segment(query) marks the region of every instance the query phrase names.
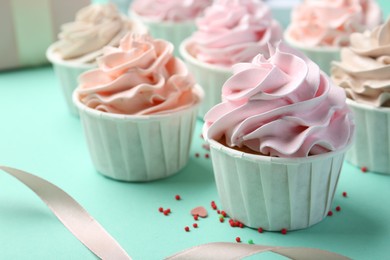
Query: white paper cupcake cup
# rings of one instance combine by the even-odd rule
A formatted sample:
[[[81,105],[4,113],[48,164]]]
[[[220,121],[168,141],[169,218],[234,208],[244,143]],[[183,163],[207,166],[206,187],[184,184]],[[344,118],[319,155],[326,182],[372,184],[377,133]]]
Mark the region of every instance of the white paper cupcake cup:
[[[348,147],[341,150],[304,158],[279,158],[249,154],[238,151],[225,146],[213,140],[206,140],[210,143],[212,161],[218,193],[222,207],[231,218],[238,220],[247,226],[254,228],[262,227],[264,230],[279,231],[285,228],[289,230],[295,230],[309,227],[319,222],[326,217],[331,207],[343,162],[344,154]]]
[[[64,60],[59,57],[54,51],[54,45],[51,45],[48,49],[46,53],[47,58],[52,64],[56,75],[59,80],[62,91],[68,108],[71,114],[78,116],[78,110],[74,105],[72,101],[73,90],[74,91],[78,85],[78,79],[79,75],[86,71],[90,70],[96,67],[96,64],[88,64],[76,63],[69,61]]]
[[[142,116],[136,116],[107,113],[92,109],[80,102],[78,92],[74,91],[73,100],[79,111],[92,161],[97,171],[103,175],[117,180],[135,182],[144,182],[164,178],[172,175],[178,172],[187,164],[192,137],[196,121],[197,108],[200,102],[188,108],[167,114]],[[199,97],[199,102],[203,96],[203,92],[200,87],[196,86],[195,92]]]
[[[180,58],[179,47],[181,42],[192,34],[196,29],[195,21],[175,22],[163,22],[153,21],[147,18],[140,16],[134,12],[130,10],[129,16],[140,23],[145,25],[149,30],[150,35],[154,38],[158,39],[162,39],[166,40],[170,42],[174,45],[174,55]]]
[[[366,167],[369,171],[382,173],[386,174],[390,174],[390,108],[380,107],[382,108],[377,108],[367,105],[359,103],[350,99],[347,99],[347,103],[350,109],[354,112],[356,137],[357,142],[354,142],[351,148],[346,155],[346,160],[353,165],[360,167]]]
[[[221,97],[222,91],[222,87],[228,78],[230,78],[233,74],[231,69],[205,63],[198,60],[190,53],[189,49],[191,44],[188,40],[184,40],[180,47],[180,51],[181,55],[186,63],[189,70],[194,76],[198,84],[202,86],[205,92],[205,96],[203,101],[199,109],[198,116],[203,120],[204,115],[214,106],[222,101]]]
[[[290,46],[299,50],[302,52],[319,66],[326,74],[330,75],[331,65],[332,61],[340,61],[340,54],[341,48],[337,47],[327,47],[323,46],[315,47],[309,47],[305,46],[301,43],[293,39],[289,34],[289,30],[287,29],[284,34],[284,39]]]

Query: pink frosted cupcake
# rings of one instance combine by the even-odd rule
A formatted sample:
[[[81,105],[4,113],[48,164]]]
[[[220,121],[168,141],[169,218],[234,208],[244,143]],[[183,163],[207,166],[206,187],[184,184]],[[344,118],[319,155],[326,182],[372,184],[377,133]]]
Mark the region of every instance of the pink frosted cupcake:
[[[355,114],[356,122],[356,130],[357,140],[347,154],[345,159],[356,166],[363,167],[367,167],[370,171],[390,174],[390,91],[390,19],[384,24],[377,27],[372,32],[368,31],[364,33],[353,33],[350,38],[351,44],[350,48],[344,48],[341,52],[341,62],[333,62],[332,74],[332,78],[335,83],[345,89],[348,98],[347,103]]]
[[[131,6],[129,12],[130,17],[134,18],[147,26],[151,35],[155,38],[159,38],[164,39],[173,43],[175,48],[175,55],[179,55],[178,50],[181,42],[195,31],[195,19],[201,15],[207,6],[211,5],[212,0],[191,0],[187,1],[179,0],[160,1],[148,0],[135,0]]]
[[[261,55],[255,57],[251,63],[240,63],[233,66],[233,76],[227,80],[222,89],[223,102],[212,108],[206,115],[203,135],[210,145],[214,172],[219,195],[223,209],[232,217],[250,227],[276,231],[283,229],[293,230],[305,228],[315,224],[322,220],[330,209],[342,165],[345,152],[352,140],[354,126],[352,120],[352,115],[345,102],[346,98],[343,89],[332,84],[329,78],[321,71],[317,65],[300,53],[280,43],[276,48],[270,46],[270,58],[266,59]]]
[[[379,6],[375,0],[307,0],[296,7],[292,13],[292,18],[290,26],[286,30],[284,37],[287,42],[294,47],[299,49],[319,65],[324,72],[330,73],[330,65],[333,60],[339,60],[340,48],[349,45],[349,37],[351,33],[360,32],[375,27],[381,23],[381,11]]]
[[[205,100],[201,106],[199,115],[203,118],[204,114],[213,106],[221,101],[220,93],[223,83],[232,75],[231,66],[237,62],[250,61],[253,57],[259,53],[268,53],[267,43],[279,41],[282,35],[281,28],[278,22],[273,19],[270,11],[267,5],[260,1],[254,0],[216,0],[213,5],[205,10],[205,15],[197,20],[197,24],[198,30],[189,38],[184,41],[180,47],[181,55],[187,63],[191,72],[194,74],[197,81],[205,90]]]
[[[105,48],[104,56],[98,59],[99,68],[84,73],[80,76],[79,85],[74,93],[73,100],[79,111],[93,163],[98,172],[113,179],[128,181],[147,181],[164,178],[178,172],[186,165],[196,118],[197,108],[202,98],[203,91],[196,85],[183,62],[173,56],[173,45],[163,40],[155,40],[147,36],[134,36],[129,34],[122,39],[119,48],[109,47]]]
[[[67,105],[70,110],[73,114],[77,115],[77,111],[72,102],[72,95],[73,91],[77,86],[77,78],[83,72],[96,67],[96,58],[102,55],[104,46],[118,46],[121,38],[127,33],[131,31],[141,33],[145,33],[146,29],[142,26],[122,16],[113,4],[93,4],[82,9],[77,13],[75,21],[62,26],[62,30],[59,36],[59,40],[51,45],[48,49],[46,54],[48,58],[53,65],[57,76],[60,80],[61,85]]]

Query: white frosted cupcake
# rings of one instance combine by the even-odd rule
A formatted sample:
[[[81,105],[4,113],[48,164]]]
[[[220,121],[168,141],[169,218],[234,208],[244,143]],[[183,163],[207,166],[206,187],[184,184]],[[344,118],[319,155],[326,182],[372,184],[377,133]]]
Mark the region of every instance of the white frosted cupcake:
[[[233,66],[234,75],[225,83],[222,90],[223,102],[215,106],[206,114],[203,135],[210,145],[214,172],[221,204],[230,217],[239,221],[250,227],[273,231],[302,229],[316,224],[326,216],[331,206],[342,165],[345,152],[352,140],[354,126],[352,120],[352,115],[345,102],[346,97],[342,88],[333,85],[327,75],[319,70],[318,66],[302,54],[280,43],[276,48],[270,46],[270,58],[266,59],[260,55],[254,58],[251,63],[240,63]]]
[[[146,30],[142,25],[137,24],[122,16],[113,4],[93,4],[82,9],[77,13],[75,21],[62,26],[62,31],[59,35],[59,40],[51,45],[48,49],[46,55],[49,60],[53,65],[57,76],[59,78],[66,102],[72,114],[77,115],[77,111],[72,102],[72,95],[73,91],[77,86],[77,78],[83,72],[96,67],[96,58],[102,55],[102,49],[106,46],[118,46],[120,39],[127,33],[131,31],[145,34]]]
[[[347,154],[346,159],[354,165],[361,167],[366,167],[370,171],[390,174],[390,91],[390,19],[386,23],[376,28],[371,32],[357,33],[351,35],[351,47],[342,49],[341,54],[341,61],[333,63],[332,74],[332,78],[335,83],[345,89],[348,99],[348,105],[355,114],[356,122],[356,132],[357,140]]]
[[[373,28],[381,23],[381,11],[379,6],[375,0],[308,0],[299,5],[293,10],[291,18],[291,23],[285,32],[284,38],[288,44],[300,50],[320,66],[323,71],[329,74],[332,61],[340,59],[340,51],[341,47],[349,45],[349,37],[351,33],[357,32],[361,32],[368,28]]]
[[[183,58],[187,63],[190,70],[194,75],[197,81],[205,89],[205,99],[200,108],[199,115],[202,118],[207,111],[213,106],[221,101],[221,89],[224,82],[232,75],[231,66],[237,62],[250,61],[253,57],[259,53],[268,53],[267,43],[279,41],[282,36],[282,30],[278,22],[273,19],[270,11],[267,5],[260,1],[254,0],[216,0],[213,4],[205,10],[205,15],[197,20],[197,31],[189,38],[184,41],[180,47],[180,51]]]
[[[201,15],[206,7],[212,3],[212,0],[191,0],[187,1],[179,0],[162,1],[146,0],[135,0],[131,6],[129,12],[130,17],[144,24],[148,28],[151,35],[155,38],[160,38],[172,42],[175,48],[174,55],[179,55],[179,47],[182,41],[193,33],[196,28],[195,23],[195,19]]]
[[[187,163],[191,141],[196,119],[197,109],[203,95],[201,88],[197,87],[183,62],[173,56],[173,45],[163,40],[155,40],[147,36],[136,36],[129,34],[123,38],[118,48],[106,47],[104,56],[98,59],[99,68],[84,73],[80,77],[80,84],[74,93],[73,100],[79,111],[89,149],[93,163],[98,172],[111,178],[124,181],[148,181],[167,177],[181,170]]]

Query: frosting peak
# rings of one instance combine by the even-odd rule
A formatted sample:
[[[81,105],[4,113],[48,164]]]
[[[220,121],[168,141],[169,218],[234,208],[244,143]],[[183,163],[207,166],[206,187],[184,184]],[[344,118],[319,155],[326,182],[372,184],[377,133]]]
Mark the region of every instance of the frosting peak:
[[[91,108],[111,113],[134,115],[144,115],[168,113],[189,107],[200,101],[199,97],[195,94],[194,89],[195,83],[184,64],[172,55],[173,49],[173,45],[167,41],[161,40],[155,40],[148,36],[128,34],[122,39],[119,48],[110,47],[106,47],[104,56],[98,59],[99,68],[85,73],[80,76],[78,92],[80,97],[81,102]]]
[[[384,24],[377,27],[372,32],[368,31],[364,33],[356,33],[351,35],[351,47],[342,49],[341,54],[341,62],[334,62],[332,70],[332,78],[334,82],[345,89],[348,97],[356,101],[371,105],[377,107],[383,106],[390,107],[390,19]]]
[[[222,94],[223,102],[212,108],[205,116],[207,138],[216,140],[249,152],[282,157],[304,157],[344,148],[350,141],[353,130],[353,125],[351,121],[351,114],[345,103],[345,93],[341,88],[334,86],[326,75],[319,70],[318,66],[297,51],[291,49],[280,42],[275,48],[270,46],[270,58],[266,59],[261,55],[255,57],[251,63],[240,63],[233,66],[234,75],[224,84]]]
[[[210,64],[214,64],[225,67],[229,67],[237,62],[248,61],[252,59],[256,54],[266,52],[267,50],[267,42],[273,43],[281,39],[281,27],[272,17],[271,12],[267,5],[260,1],[256,0],[216,0],[213,5],[207,8],[203,17],[199,18],[197,22],[198,30],[194,33],[190,39],[191,45],[190,53],[199,60]]]
[[[305,45],[313,47],[316,46],[349,46],[349,35],[354,32],[360,32],[377,26],[381,21],[381,11],[375,0],[307,0],[295,8],[292,13],[292,20],[288,30],[289,36]]]
[[[141,28],[137,28],[135,24],[120,14],[115,5],[110,3],[111,4],[92,4],[80,10],[76,15],[75,21],[62,25],[62,31],[59,35],[59,41],[55,45],[55,51],[64,59],[76,59],[82,62],[94,62],[97,57],[102,54],[102,48],[105,46],[117,46],[120,40],[125,34],[131,30],[146,33]]]

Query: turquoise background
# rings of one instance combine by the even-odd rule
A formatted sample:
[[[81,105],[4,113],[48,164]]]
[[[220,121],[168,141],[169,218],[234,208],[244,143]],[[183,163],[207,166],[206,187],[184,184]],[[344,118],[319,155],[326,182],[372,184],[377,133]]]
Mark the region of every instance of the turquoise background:
[[[345,162],[332,209],[339,205],[342,210],[309,229],[289,232],[286,236],[274,231],[261,234],[249,228],[231,228],[227,221],[220,224],[217,213],[210,209],[210,203],[213,199],[219,205],[210,159],[203,158],[207,151],[202,148],[203,141],[200,137],[201,121],[197,122],[188,166],[178,174],[168,179],[147,183],[127,183],[112,181],[96,173],[90,160],[79,119],[69,114],[51,67],[0,72],[0,164],[18,168],[34,173],[61,187],[72,196],[94,216],[134,259],[159,259],[190,247],[205,243],[220,241],[233,242],[238,235],[246,243],[250,238],[257,244],[269,245],[314,247],[339,253],[354,259],[389,259],[390,211],[388,200],[390,196],[390,176],[363,172]],[[65,228],[33,193],[7,174],[0,174],[0,259],[96,259],[93,255]],[[199,229],[192,229],[193,220],[189,213],[195,206],[205,206],[209,212],[209,217],[198,222]],[[171,208],[172,214],[166,217],[157,211],[159,207]],[[251,258],[262,259],[274,258],[270,253],[262,257],[257,256]],[[173,198],[178,193],[183,199],[179,202]],[[191,226],[191,232],[184,232],[184,226]],[[349,194],[347,198],[342,197],[343,190]],[[390,7],[388,3],[385,9],[388,14]],[[200,158],[195,158],[195,153],[200,153]]]

